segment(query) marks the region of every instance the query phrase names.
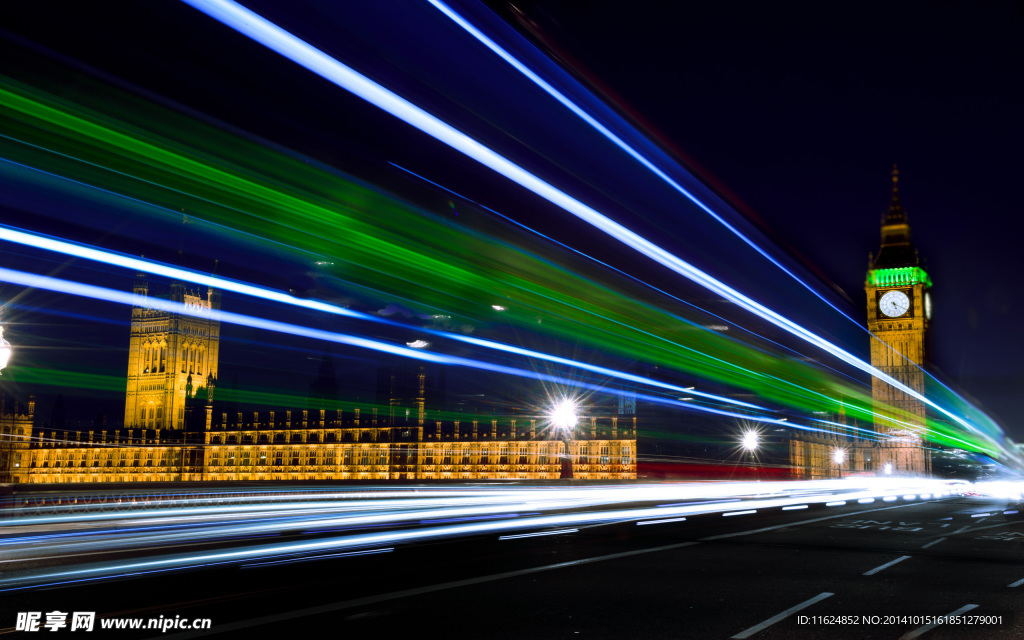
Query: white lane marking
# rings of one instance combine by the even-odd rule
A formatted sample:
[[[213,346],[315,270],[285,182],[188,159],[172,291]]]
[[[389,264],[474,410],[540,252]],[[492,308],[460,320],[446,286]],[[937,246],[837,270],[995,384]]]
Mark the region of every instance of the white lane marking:
[[[586,558],[526,569],[443,583],[338,602],[224,624],[218,624],[215,628],[170,635],[159,636],[163,639],[181,639],[208,636],[217,633],[260,626],[285,620],[316,615],[434,592],[506,579],[536,573],[644,554],[670,550],[697,545],[697,540],[669,545]]]
[[[980,513],[978,514],[974,514],[969,517],[973,518],[986,517],[993,515],[990,513]]]
[[[942,623],[938,622],[922,626],[907,633],[900,637],[900,640],[912,640],[933,629],[940,625]],[[952,612],[947,616],[957,616],[980,606],[976,604],[967,604]]]
[[[922,546],[921,548],[924,549],[928,548],[938,543],[947,539],[946,537],[941,537],[928,543]]]
[[[758,513],[756,510],[743,510],[745,511],[726,512],[722,514],[724,517],[733,516],[752,514]]]
[[[660,519],[656,520],[640,521],[636,522],[637,526],[649,525],[662,523],[666,523],[686,521],[688,519],[685,517],[678,517],[674,518]]]
[[[829,592],[822,592],[816,596],[784,611],[731,637],[732,639],[739,640],[745,639],[797,612],[825,599],[835,594]]]
[[[873,575],[887,568],[912,557],[913,556],[901,556],[895,560],[888,562],[866,572],[862,575],[868,576]]]
[[[1007,586],[1011,588],[1014,588],[1024,584],[1024,579],[1023,579],[1016,581],[1008,585]]]
[[[967,525],[951,533],[951,535],[955,535],[963,532],[969,529],[970,527],[971,526]]]
[[[865,513],[901,508],[911,508],[924,505],[929,503],[917,503],[906,505],[897,505],[828,516],[785,524],[778,525],[740,532],[710,536],[699,539],[701,541],[711,541],[765,532],[783,528],[797,526],[834,519],[848,517]]]
[[[563,529],[561,530],[554,530],[511,535],[499,536],[499,541],[525,538],[545,536],[556,535],[560,535],[579,532],[579,529]]]
[[[1006,510],[1008,511],[1003,511],[1003,514],[1006,515],[1018,514],[1020,512],[1017,510]]]
[[[794,506],[790,506],[782,507],[782,510],[792,510],[807,509],[809,505],[796,505]]]
[[[830,502],[826,503],[826,506],[843,506],[847,504],[846,501],[833,501],[835,502]]]

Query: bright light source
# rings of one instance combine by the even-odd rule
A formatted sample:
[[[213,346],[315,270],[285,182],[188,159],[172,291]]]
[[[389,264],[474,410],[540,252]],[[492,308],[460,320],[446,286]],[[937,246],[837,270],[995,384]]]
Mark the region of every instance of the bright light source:
[[[749,451],[753,451],[758,447],[759,441],[759,436],[757,430],[750,429],[743,432],[741,439],[741,445],[744,450]]]
[[[832,458],[834,463],[841,466],[844,462],[846,457],[846,450],[838,447],[834,449]]]
[[[892,471],[893,468],[891,463],[885,463],[883,466],[883,470],[886,475],[891,475]]]
[[[501,305],[491,305],[493,310],[498,311],[505,311],[506,309],[507,308]]]
[[[418,349],[422,349],[427,347],[431,344],[429,342],[419,339],[413,341],[405,343],[408,347]]]
[[[558,429],[566,430],[574,428],[578,422],[578,418],[576,414],[577,406],[575,402],[569,399],[564,399],[555,404],[548,416],[551,423]]]
[[[12,354],[12,349],[10,343],[3,339],[3,327],[0,325],[0,374],[2,374],[2,369],[6,368]]]

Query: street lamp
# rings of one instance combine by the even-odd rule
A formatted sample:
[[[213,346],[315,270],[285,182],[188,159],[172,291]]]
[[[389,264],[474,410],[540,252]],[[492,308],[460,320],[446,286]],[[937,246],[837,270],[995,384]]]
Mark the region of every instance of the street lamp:
[[[3,326],[0,324],[0,375],[2,375],[2,370],[7,366],[12,354],[12,348],[9,342],[3,339]]]
[[[846,449],[839,447],[834,448],[832,457],[833,461],[839,468],[839,476],[842,477],[842,466],[845,461],[846,455]]]
[[[564,448],[564,457],[562,462],[561,473],[562,478],[573,478],[572,460],[570,452],[570,435],[578,422],[577,405],[573,400],[566,398],[559,401],[553,406],[548,415],[549,420],[561,437]]]
[[[753,429],[748,429],[742,433],[741,440],[741,447],[748,452],[753,452],[758,448],[759,442],[759,436],[757,431]]]

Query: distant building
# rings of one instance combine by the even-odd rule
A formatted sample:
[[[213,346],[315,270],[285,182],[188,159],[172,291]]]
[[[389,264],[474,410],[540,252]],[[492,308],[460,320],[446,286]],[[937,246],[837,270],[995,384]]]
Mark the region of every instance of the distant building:
[[[881,224],[881,246],[878,254],[870,258],[865,284],[868,328],[871,333],[871,365],[918,393],[924,394],[924,373],[922,369],[929,355],[929,325],[931,318],[930,280],[911,241],[910,225],[899,198],[897,168],[892,173],[892,200]],[[872,377],[872,393],[875,415],[873,429],[878,441],[849,438],[840,426],[831,435],[795,437],[790,446],[790,463],[803,477],[836,477],[845,471],[882,474],[926,474],[931,472],[930,456],[923,446],[926,413],[924,403],[880,379]],[[845,416],[835,416],[838,422],[845,424]]]
[[[219,355],[219,322],[210,318],[209,312],[219,308],[219,293],[208,288],[205,299],[200,291],[190,291],[182,283],[172,283],[168,298],[200,312],[196,316],[173,313],[148,307],[149,286],[146,275],[139,273],[133,290],[139,301],[132,311],[124,426],[151,429],[183,429],[187,387],[190,383],[193,389],[205,387],[216,378]]]
[[[31,395],[27,404],[20,406],[14,401],[3,395],[0,399],[0,483],[8,483],[13,481],[12,475],[30,464],[29,443],[33,434],[33,425],[35,421],[35,399]]]
[[[443,392],[443,381],[428,388],[425,371],[417,367],[384,371],[378,381],[379,402],[361,405],[341,402],[331,356],[325,355],[305,406],[263,410],[240,410],[236,398],[216,400],[220,328],[210,312],[219,308],[219,293],[208,289],[205,298],[178,283],[171,285],[169,298],[192,308],[196,316],[148,309],[149,283],[139,275],[134,290],[140,302],[132,310],[124,429],[72,430],[56,426],[32,428],[32,416],[11,418],[11,426],[32,433],[7,454],[16,464],[0,465],[0,482],[39,483],[203,481],[401,480],[557,479],[562,477],[562,462],[568,450],[573,478],[606,480],[636,478],[636,420],[634,415],[620,417],[596,411],[582,416],[569,441],[550,431],[541,415],[468,415],[429,409],[427,391]]]

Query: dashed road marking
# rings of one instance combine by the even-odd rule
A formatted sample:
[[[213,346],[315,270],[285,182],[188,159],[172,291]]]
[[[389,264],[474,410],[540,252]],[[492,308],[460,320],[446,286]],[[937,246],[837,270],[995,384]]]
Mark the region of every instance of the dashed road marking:
[[[788,609],[731,637],[733,640],[743,640],[776,623],[795,613],[834,595],[832,592],[823,592],[818,595]]]
[[[892,561],[888,562],[866,572],[862,575],[868,576],[873,575],[887,568],[912,557],[913,556],[902,556]]]
[[[946,537],[941,537],[928,543],[922,546],[921,548],[924,549],[928,548],[938,543],[947,539]]]

